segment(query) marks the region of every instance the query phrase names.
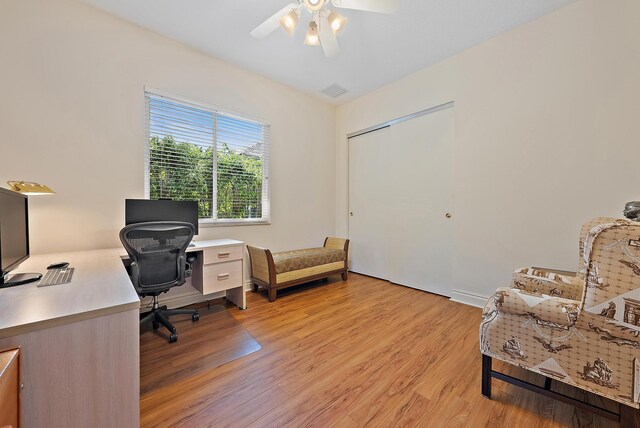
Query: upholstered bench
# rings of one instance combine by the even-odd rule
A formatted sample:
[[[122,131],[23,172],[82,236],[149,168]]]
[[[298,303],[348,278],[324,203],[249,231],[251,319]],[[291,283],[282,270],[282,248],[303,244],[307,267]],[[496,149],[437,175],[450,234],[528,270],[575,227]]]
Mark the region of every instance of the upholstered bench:
[[[267,249],[247,245],[250,260],[251,280],[253,284],[253,290],[257,291],[261,287],[268,291],[269,301],[275,301],[277,291],[292,286],[340,273],[343,280],[347,279],[348,265],[347,267],[349,239],[329,237],[325,239],[323,247],[305,249],[274,253]]]

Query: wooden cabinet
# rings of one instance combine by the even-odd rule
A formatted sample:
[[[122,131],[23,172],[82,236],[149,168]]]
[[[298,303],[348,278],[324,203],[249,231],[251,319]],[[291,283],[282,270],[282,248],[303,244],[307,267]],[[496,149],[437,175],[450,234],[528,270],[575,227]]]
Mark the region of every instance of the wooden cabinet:
[[[17,428],[19,425],[20,403],[20,376],[19,349],[0,352],[0,427],[4,428],[6,427]]]

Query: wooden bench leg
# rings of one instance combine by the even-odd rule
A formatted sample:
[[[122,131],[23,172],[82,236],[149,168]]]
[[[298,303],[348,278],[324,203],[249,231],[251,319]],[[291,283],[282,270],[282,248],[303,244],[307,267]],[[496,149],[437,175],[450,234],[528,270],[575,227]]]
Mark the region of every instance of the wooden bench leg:
[[[268,293],[269,300],[270,302],[274,302],[276,299],[277,290],[274,288],[269,288]]]
[[[343,272],[341,275],[343,281],[346,281],[348,278],[348,272]]]

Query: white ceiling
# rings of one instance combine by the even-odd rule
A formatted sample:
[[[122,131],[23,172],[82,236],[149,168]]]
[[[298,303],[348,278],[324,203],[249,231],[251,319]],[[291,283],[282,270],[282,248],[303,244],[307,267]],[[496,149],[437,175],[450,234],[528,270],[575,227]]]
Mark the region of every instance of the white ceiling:
[[[402,0],[399,12],[389,15],[343,9],[339,12],[348,18],[348,24],[338,38],[342,52],[335,58],[325,58],[319,46],[306,46],[303,42],[309,15],[305,10],[293,37],[289,36],[280,28],[264,39],[254,39],[248,32],[292,0],[80,0],[127,20],[227,61],[322,98],[336,104],[343,103],[435,63],[500,34],[562,7],[577,0]],[[335,83],[350,91],[334,100],[318,92]]]

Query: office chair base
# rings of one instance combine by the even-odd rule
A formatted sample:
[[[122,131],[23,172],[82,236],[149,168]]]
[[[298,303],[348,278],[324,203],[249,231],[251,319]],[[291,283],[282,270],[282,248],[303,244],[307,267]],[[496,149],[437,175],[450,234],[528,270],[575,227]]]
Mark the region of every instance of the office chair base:
[[[169,320],[169,317],[176,315],[191,315],[192,319],[194,322],[199,320],[199,314],[197,310],[193,309],[169,309],[165,306],[159,307],[155,301],[154,308],[140,320],[140,325],[145,324],[151,320],[153,329],[156,330],[162,325],[168,329],[170,333],[169,340],[170,343],[175,343],[178,339],[177,330]]]

